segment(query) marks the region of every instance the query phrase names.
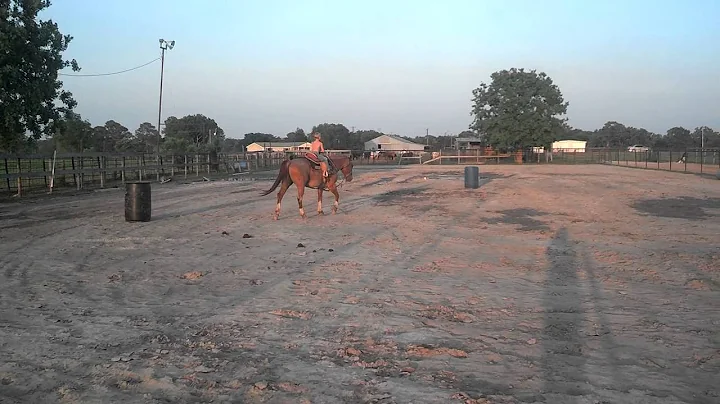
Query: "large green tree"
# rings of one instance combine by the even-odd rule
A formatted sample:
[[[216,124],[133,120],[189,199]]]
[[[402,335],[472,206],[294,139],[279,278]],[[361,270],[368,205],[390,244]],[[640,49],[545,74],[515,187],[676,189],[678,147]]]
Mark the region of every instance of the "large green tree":
[[[179,118],[172,116],[166,119],[164,131],[165,139],[168,143],[167,150],[176,152],[185,151],[195,151],[200,152],[214,150],[219,150],[225,137],[223,129],[219,126],[215,120],[201,114],[189,115]]]
[[[263,143],[282,142],[282,139],[278,137],[271,134],[265,133],[253,132],[255,133],[248,133],[244,134],[243,138],[243,142],[245,146],[249,145],[253,143]]]
[[[76,61],[63,59],[62,53],[66,50],[73,37],[61,34],[56,23],[51,20],[38,20],[38,13],[51,5],[50,0],[0,0],[0,150],[17,151],[29,142],[39,139],[44,135],[51,136],[57,132],[61,119],[69,116],[76,104],[71,93],[62,89],[62,82],[58,80],[58,71],[69,66],[75,71],[81,70]]]
[[[526,71],[522,69],[513,68],[509,70],[502,70],[491,74],[491,84],[483,83],[473,91],[473,104],[471,114],[474,118],[470,128],[482,135],[489,144],[502,149],[516,149],[535,146],[549,146],[563,131],[563,123],[567,120],[561,116],[566,115],[568,103],[563,99],[561,91],[547,74],[534,70]]]
[[[323,123],[313,127],[312,132],[320,132],[325,149],[348,149],[352,147],[352,142],[349,129],[342,124],[330,123]]]
[[[307,136],[302,128],[296,128],[296,130],[292,132],[290,132],[286,135],[286,139],[290,142],[304,142],[308,141],[308,137]]]
[[[64,150],[75,152],[81,152],[94,147],[93,134],[93,129],[90,122],[84,119],[78,114],[72,113],[61,121],[53,138]]]
[[[144,122],[139,125],[138,129],[136,129],[134,133],[136,141],[139,146],[139,151],[146,153],[155,153],[158,142],[158,134],[157,130],[154,125],[148,122]]]

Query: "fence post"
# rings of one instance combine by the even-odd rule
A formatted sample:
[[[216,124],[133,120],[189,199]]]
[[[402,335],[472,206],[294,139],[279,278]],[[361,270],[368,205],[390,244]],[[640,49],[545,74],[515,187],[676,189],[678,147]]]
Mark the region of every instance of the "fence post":
[[[22,196],[22,187],[21,166],[21,160],[19,157],[17,160],[17,171],[18,175],[17,180],[17,197]]]
[[[6,179],[7,184],[8,192],[11,192],[11,181],[9,175],[9,167],[8,160],[6,157],[4,160],[4,165],[6,173],[8,176]]]
[[[100,184],[101,188],[105,188],[105,172],[104,168],[105,164],[105,158],[104,156],[100,156],[99,158],[98,156],[98,165],[100,170]]]
[[[125,156],[122,156],[121,163],[121,180],[124,185],[126,181],[126,171],[125,173],[126,161]]]
[[[686,148],[684,153],[684,157],[683,161],[684,165],[684,172],[687,172],[687,163],[688,157],[687,152],[687,148]]]
[[[43,156],[42,163],[42,169],[44,174],[43,176],[45,187],[46,189],[48,186],[48,178],[45,174],[47,172],[46,161],[46,160]]]
[[[79,186],[77,177],[77,173],[75,171],[75,156],[71,157],[71,166],[73,173],[73,179],[75,183],[75,185],[78,190],[80,189]]]

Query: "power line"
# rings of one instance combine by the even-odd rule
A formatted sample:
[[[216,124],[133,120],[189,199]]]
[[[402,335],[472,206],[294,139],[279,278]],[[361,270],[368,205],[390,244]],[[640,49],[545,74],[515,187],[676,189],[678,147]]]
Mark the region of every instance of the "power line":
[[[67,74],[59,73],[59,76],[76,77],[90,77],[107,76],[120,74],[136,70],[149,65],[161,59],[157,58],[142,65],[128,69],[116,72],[96,74]]]

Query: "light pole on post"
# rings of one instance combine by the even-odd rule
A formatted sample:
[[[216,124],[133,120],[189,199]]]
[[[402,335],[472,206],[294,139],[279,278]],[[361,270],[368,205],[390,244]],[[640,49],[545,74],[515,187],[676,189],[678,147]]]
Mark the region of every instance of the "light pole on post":
[[[165,51],[173,49],[175,42],[174,40],[170,41],[167,41],[163,39],[159,39],[159,41],[161,52],[161,67],[160,86],[157,129],[158,133],[157,137],[156,154],[156,168],[157,180],[160,181],[160,153],[161,131],[161,123],[162,101],[163,84],[164,72],[164,59]]]

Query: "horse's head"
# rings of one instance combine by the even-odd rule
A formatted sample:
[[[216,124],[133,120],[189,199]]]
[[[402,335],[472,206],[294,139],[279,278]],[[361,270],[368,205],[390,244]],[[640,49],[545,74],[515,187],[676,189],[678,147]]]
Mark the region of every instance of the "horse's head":
[[[347,182],[352,182],[353,176],[352,169],[353,171],[353,164],[349,156],[344,156],[344,155],[336,158],[335,164],[339,169],[342,173],[344,177]]]

